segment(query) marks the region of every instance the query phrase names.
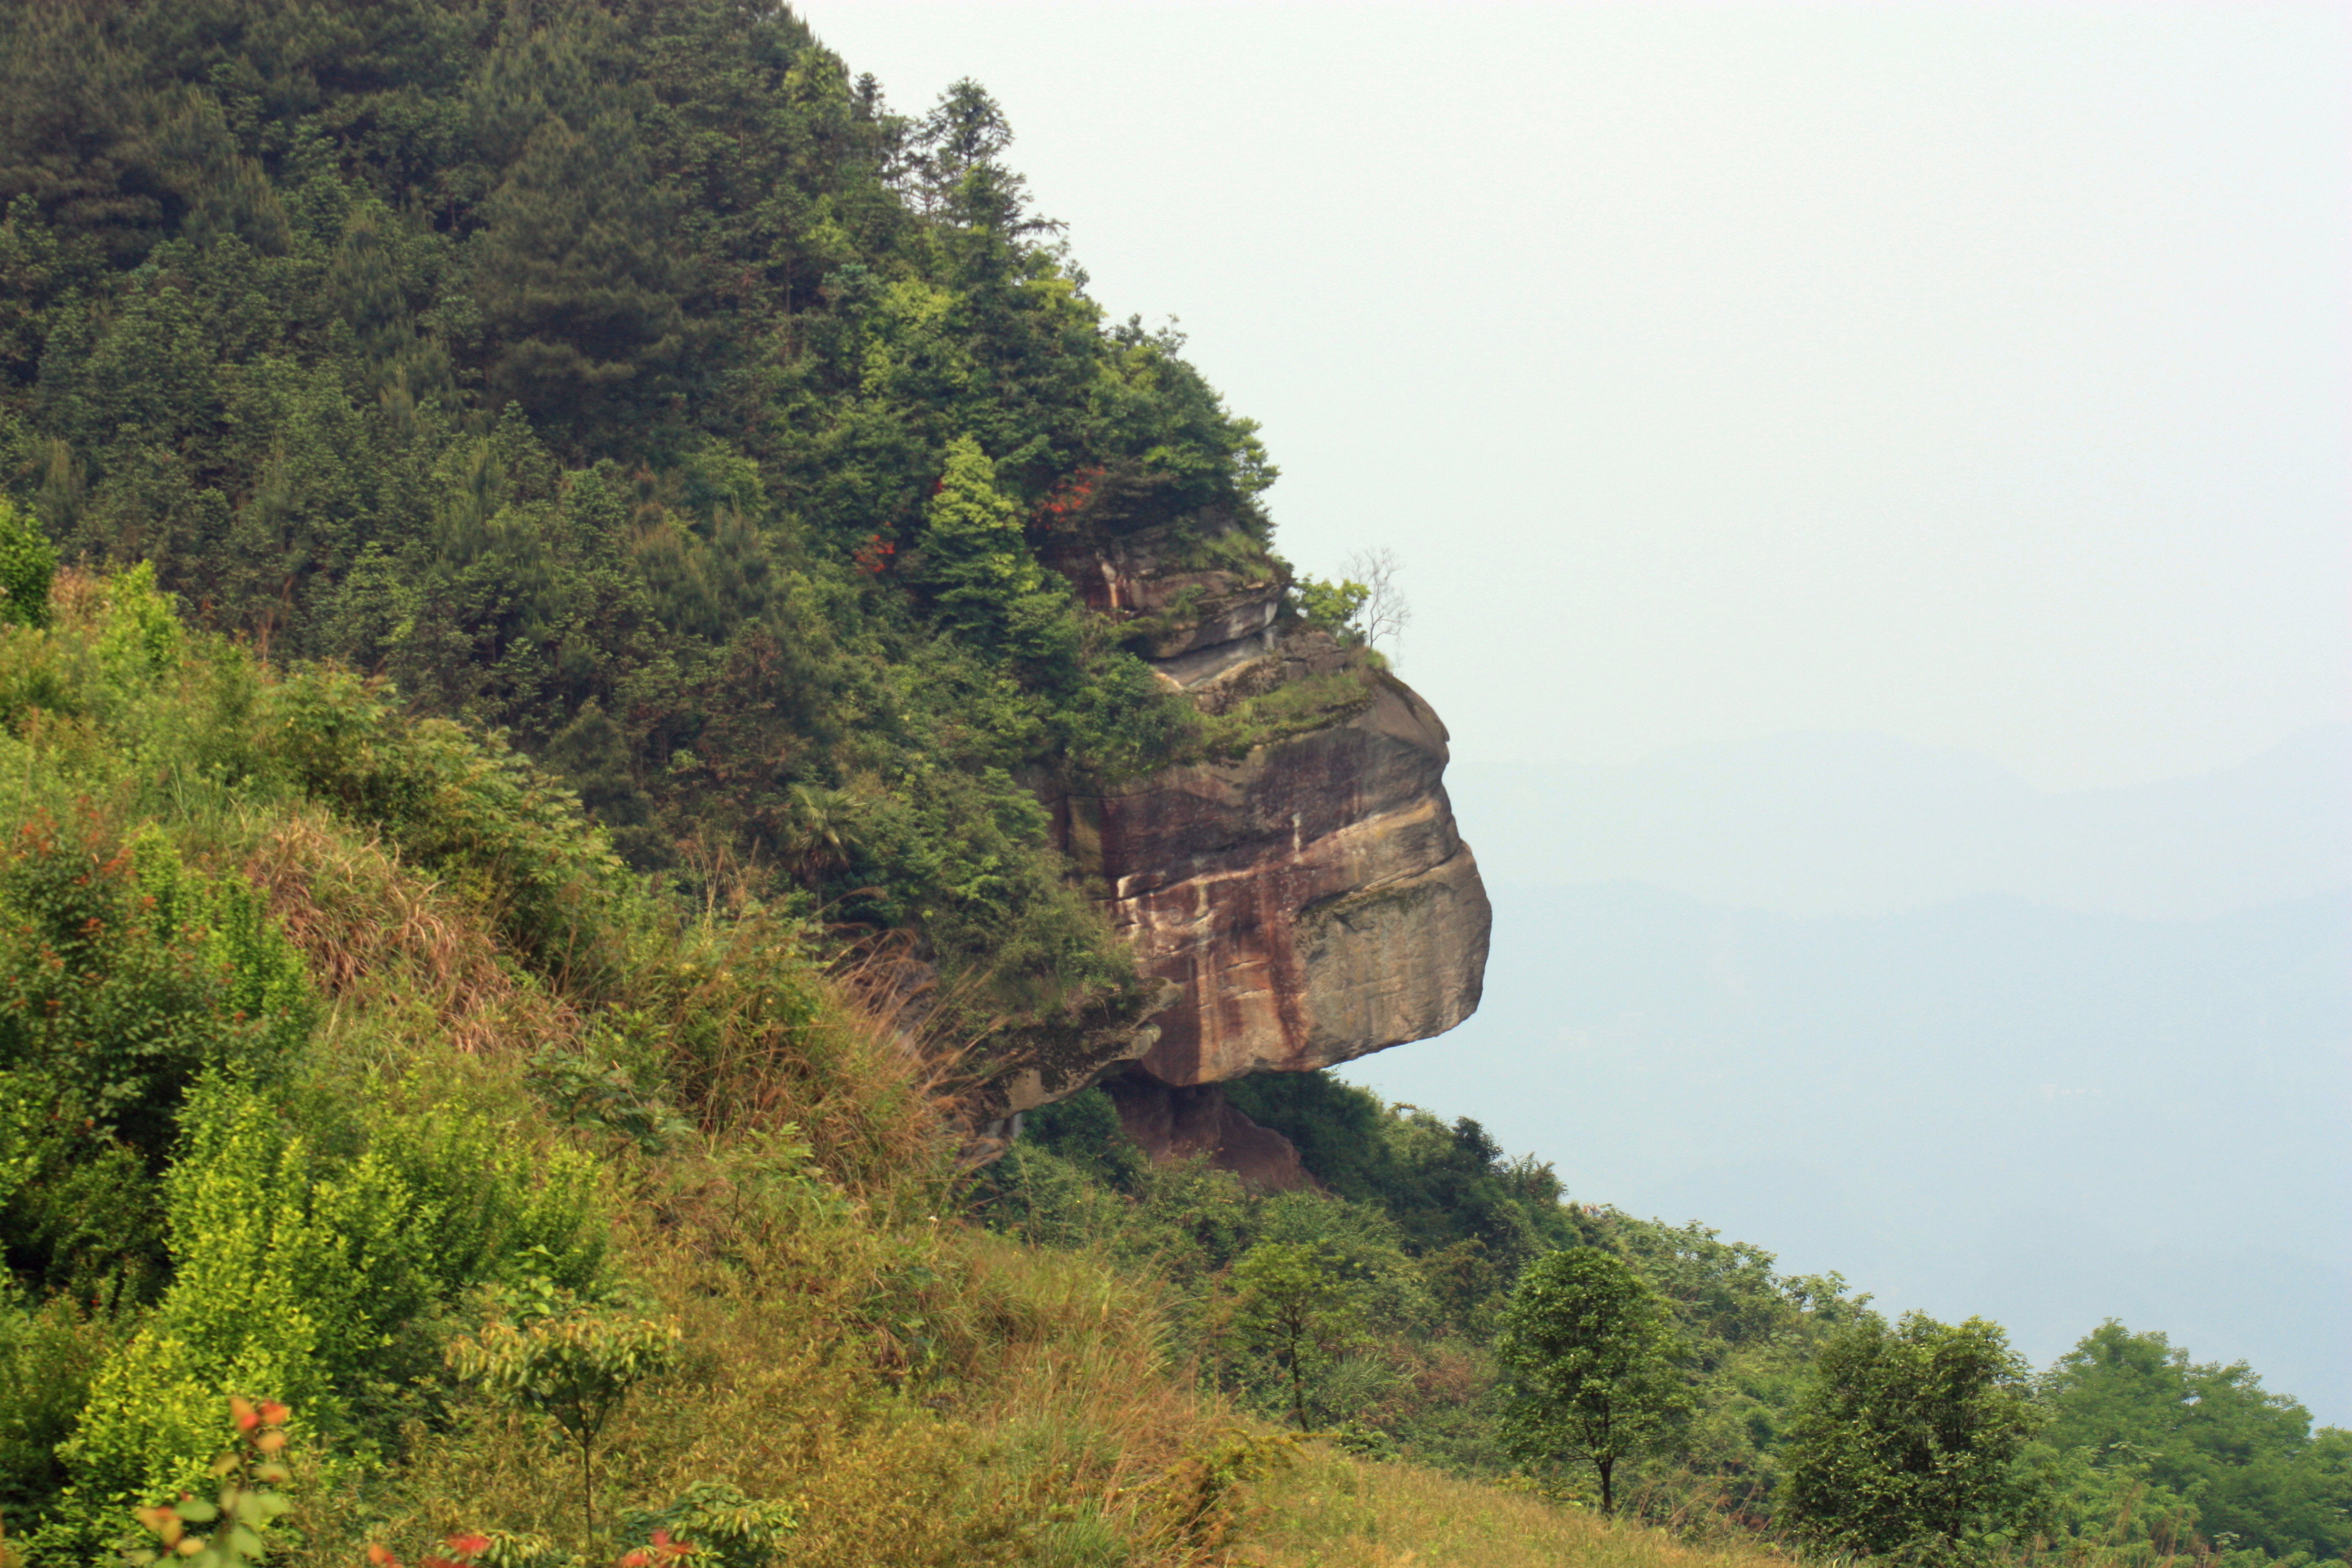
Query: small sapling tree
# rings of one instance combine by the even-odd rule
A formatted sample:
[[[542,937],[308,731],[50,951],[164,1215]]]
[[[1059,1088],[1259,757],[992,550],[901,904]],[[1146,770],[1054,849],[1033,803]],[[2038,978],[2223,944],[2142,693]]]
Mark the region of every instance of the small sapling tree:
[[[543,1414],[554,1420],[578,1452],[582,1466],[583,1562],[594,1559],[593,1452],[598,1438],[637,1382],[668,1370],[680,1334],[675,1326],[575,1306],[519,1323],[495,1322],[453,1344],[448,1354],[452,1368],[517,1407]]]
[[[1665,1303],[1622,1259],[1596,1247],[1578,1247],[1552,1252],[1528,1267],[1507,1306],[1496,1352],[1507,1378],[1504,1436],[1514,1456],[1531,1467],[1589,1464],[1600,1483],[1603,1514],[1614,1513],[1614,1479],[1620,1463],[1658,1447],[1689,1402],[1679,1365],[1685,1354]]]
[[[1361,639],[1357,622],[1370,595],[1370,589],[1361,584],[1343,579],[1333,583],[1301,574],[1292,582],[1290,593],[1297,611],[1310,625],[1347,642]]]
[[[1246,1343],[1271,1355],[1286,1376],[1295,1420],[1302,1431],[1308,1426],[1306,1399],[1307,1363],[1314,1356],[1329,1354],[1360,1338],[1360,1292],[1338,1261],[1322,1249],[1308,1244],[1260,1242],[1234,1264],[1228,1279],[1235,1293],[1232,1322],[1234,1332]]]

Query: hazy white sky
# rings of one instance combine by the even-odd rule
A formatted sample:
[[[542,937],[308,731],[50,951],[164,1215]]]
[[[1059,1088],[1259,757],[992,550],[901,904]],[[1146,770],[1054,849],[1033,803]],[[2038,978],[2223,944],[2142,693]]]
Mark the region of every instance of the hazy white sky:
[[[998,96],[1019,134],[1013,155],[1114,313],[1181,318],[1195,362],[1265,433],[1285,476],[1271,494],[1286,554],[1327,575],[1358,545],[1393,546],[1418,613],[1402,668],[1447,717],[1460,758],[1611,762],[1675,745],[1799,729],[1862,729],[1984,752],[2053,787],[2129,782],[2230,764],[2309,724],[2352,716],[2352,12],[2339,5],[1904,6],[808,2],[802,14],[905,112],[967,73]]]

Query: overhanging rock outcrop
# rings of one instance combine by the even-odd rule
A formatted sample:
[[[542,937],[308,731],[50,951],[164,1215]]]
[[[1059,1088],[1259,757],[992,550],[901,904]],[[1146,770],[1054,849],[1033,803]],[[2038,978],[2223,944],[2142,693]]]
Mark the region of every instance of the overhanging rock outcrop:
[[[1148,535],[1063,564],[1090,605],[1134,625],[1137,643],[1160,675],[1239,736],[1220,756],[1108,786],[1064,793],[1054,802],[1056,837],[1112,924],[1132,942],[1146,974],[1171,984],[1172,1000],[1152,1018],[1157,1038],[1123,1069],[1113,1092],[1130,1131],[1160,1154],[1195,1152],[1210,1129],[1247,1122],[1201,1089],[1264,1070],[1310,1070],[1441,1033],[1469,1016],[1479,1001],[1492,916],[1474,856],[1459,836],[1443,784],[1448,734],[1430,705],[1362,651],[1277,618],[1283,584],[1276,569],[1195,569],[1171,563],[1162,541]],[[1282,1164],[1237,1133],[1229,1162],[1273,1172]]]
[[[1099,794],[1065,795],[1058,815],[1063,845],[1095,889],[1111,922],[1132,941],[1146,973],[1176,984],[1180,998],[1155,1018],[1160,1037],[1135,1065],[1164,1084],[1192,1087],[1267,1070],[1309,1070],[1444,1032],[1471,1015],[1478,1002],[1492,916],[1473,855],[1459,836],[1440,780],[1447,755],[1445,729],[1427,704],[1399,680],[1367,670],[1362,706],[1329,724],[1255,747],[1241,758],[1171,769]]]

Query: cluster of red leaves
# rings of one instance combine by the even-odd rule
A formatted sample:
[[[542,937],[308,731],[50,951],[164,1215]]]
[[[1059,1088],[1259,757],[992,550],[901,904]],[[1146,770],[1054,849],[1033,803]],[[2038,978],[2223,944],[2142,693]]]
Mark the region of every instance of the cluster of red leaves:
[[[1104,470],[1097,467],[1079,470],[1057,482],[1038,507],[1035,515],[1037,522],[1050,531],[1083,510],[1091,499]]]
[[[241,1433],[251,1434],[261,1428],[282,1428],[290,1415],[289,1407],[275,1400],[263,1400],[257,1405],[240,1396],[233,1396],[230,1402],[235,1425]],[[282,1431],[264,1432],[255,1445],[262,1453],[272,1453],[283,1447],[285,1439]]]
[[[214,1501],[184,1491],[173,1504],[133,1510],[134,1518],[158,1539],[160,1550],[126,1546],[122,1560],[131,1564],[151,1564],[180,1558],[198,1558],[208,1563],[261,1562],[264,1552],[261,1531],[289,1507],[283,1495],[268,1489],[290,1479],[280,1455],[286,1447],[289,1407],[274,1400],[253,1401],[238,1395],[228,1401],[240,1446],[215,1459],[210,1470],[222,1485]],[[189,1525],[213,1526],[208,1536],[191,1531]]]
[[[478,1532],[461,1532],[448,1537],[445,1543],[451,1555],[429,1554],[421,1560],[420,1568],[469,1568],[474,1560],[492,1544],[488,1537]],[[403,1568],[399,1559],[387,1548],[380,1544],[370,1544],[364,1554],[371,1568]]]
[[[870,536],[868,541],[852,552],[852,560],[859,569],[870,574],[877,575],[887,570],[895,552],[895,543],[886,541],[879,532]]]
[[[658,1568],[659,1564],[676,1562],[692,1554],[695,1549],[688,1543],[672,1540],[666,1530],[657,1530],[653,1532],[650,1544],[624,1555],[619,1561],[619,1568]]]

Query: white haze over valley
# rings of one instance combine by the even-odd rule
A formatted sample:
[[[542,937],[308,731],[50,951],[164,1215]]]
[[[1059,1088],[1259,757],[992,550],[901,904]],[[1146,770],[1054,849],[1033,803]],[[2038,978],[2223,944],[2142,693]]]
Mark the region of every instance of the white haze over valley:
[[[1454,764],[1452,795],[1486,870],[1497,925],[1481,1011],[1434,1046],[1388,1051],[1343,1070],[1390,1099],[1478,1116],[1507,1147],[1541,1149],[1577,1195],[1758,1241],[1802,1271],[1837,1269],[1891,1306],[1996,1318],[2043,1365],[2106,1315],[2166,1331],[2206,1359],[2244,1359],[2327,1421],[2352,1418],[2352,725],[2309,731],[2243,767],[2168,784],[2043,795],[1979,758],[1863,736],[1824,733],[1675,752],[1624,768]]]
[[[1399,666],[1452,726],[1454,805],[1496,895],[1496,941],[1483,1009],[1457,1031],[1352,1064],[1346,1076],[1554,1161],[1577,1199],[1709,1224],[1906,1308],[1998,1318],[2041,1363],[2107,1316],[2170,1333],[2202,1359],[2242,1357],[2326,1421],[2352,1421],[2352,12],[2321,5],[1013,4],[824,0],[803,14],[904,112],[969,73],[1000,99],[1019,136],[1010,156],[1116,316],[1180,317],[1192,359],[1264,432],[1283,477],[1269,496],[1286,556],[1325,576],[1364,546],[1395,549],[1416,614]]]

